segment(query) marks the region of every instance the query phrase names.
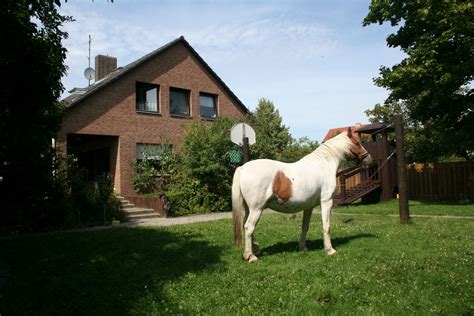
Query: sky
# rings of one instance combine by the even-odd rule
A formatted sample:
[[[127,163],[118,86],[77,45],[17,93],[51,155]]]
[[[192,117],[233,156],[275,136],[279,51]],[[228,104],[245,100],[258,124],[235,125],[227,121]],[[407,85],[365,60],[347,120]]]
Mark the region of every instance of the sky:
[[[199,54],[248,108],[253,111],[262,97],[272,101],[295,138],[306,137],[321,142],[328,130],[332,128],[368,122],[364,111],[385,100],[388,94],[386,90],[374,85],[373,78],[378,75],[380,66],[391,66],[401,61],[405,55],[397,48],[386,47],[386,37],[397,30],[389,25],[372,25],[362,28],[362,22],[368,11],[370,0],[322,0],[304,1],[300,0],[246,1],[230,0],[160,1],[116,0],[112,3],[105,0],[70,0],[60,6],[60,13],[74,17],[75,21],[66,24],[63,29],[69,33],[69,38],[62,42],[68,51],[66,65],[70,68],[62,81],[67,91],[75,87],[85,87],[88,83],[84,76],[84,71],[88,66],[88,36],[91,35],[91,67],[94,67],[94,57],[99,54],[117,57],[119,67],[127,64],[179,37],[183,36]]]

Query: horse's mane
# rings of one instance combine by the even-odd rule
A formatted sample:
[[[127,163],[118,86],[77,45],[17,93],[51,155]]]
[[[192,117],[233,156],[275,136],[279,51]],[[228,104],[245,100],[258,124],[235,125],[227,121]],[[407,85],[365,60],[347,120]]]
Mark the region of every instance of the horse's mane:
[[[330,139],[323,143],[314,151],[303,158],[314,159],[325,159],[323,160],[335,159],[339,160],[344,158],[345,154],[349,151],[352,145],[351,140],[347,136],[347,132],[344,132]]]

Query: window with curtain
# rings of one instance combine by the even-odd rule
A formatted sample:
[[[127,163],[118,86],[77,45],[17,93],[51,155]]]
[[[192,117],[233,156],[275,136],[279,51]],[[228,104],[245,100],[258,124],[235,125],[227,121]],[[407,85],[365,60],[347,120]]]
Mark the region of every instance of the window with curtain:
[[[158,98],[159,86],[151,83],[136,82],[136,110],[139,111],[150,112],[154,112],[158,113],[159,111],[158,102]]]
[[[216,104],[217,96],[212,94],[202,93],[200,95],[200,116],[204,118],[212,119],[216,118],[217,114],[217,108]]]
[[[184,89],[170,88],[170,111],[171,115],[182,116],[189,116],[190,114],[190,104],[189,106],[190,91]]]

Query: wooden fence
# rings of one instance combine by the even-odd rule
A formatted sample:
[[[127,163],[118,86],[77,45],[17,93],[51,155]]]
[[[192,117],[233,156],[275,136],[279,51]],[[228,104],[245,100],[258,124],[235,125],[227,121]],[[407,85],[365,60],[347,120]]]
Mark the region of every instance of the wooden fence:
[[[441,163],[413,164],[407,165],[407,169],[408,191],[409,199],[420,200],[474,200],[474,162],[459,162],[455,163]]]

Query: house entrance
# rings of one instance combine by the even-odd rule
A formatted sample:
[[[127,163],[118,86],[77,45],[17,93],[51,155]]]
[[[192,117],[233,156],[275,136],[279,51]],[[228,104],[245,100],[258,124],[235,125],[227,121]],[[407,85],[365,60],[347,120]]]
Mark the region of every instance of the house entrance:
[[[67,154],[72,155],[77,158],[78,166],[86,170],[87,172],[87,179],[92,182],[96,182],[101,175],[110,173],[114,177],[117,160],[118,136],[89,135],[79,134],[69,134],[67,138]]]

